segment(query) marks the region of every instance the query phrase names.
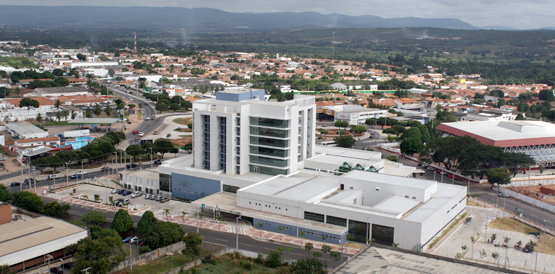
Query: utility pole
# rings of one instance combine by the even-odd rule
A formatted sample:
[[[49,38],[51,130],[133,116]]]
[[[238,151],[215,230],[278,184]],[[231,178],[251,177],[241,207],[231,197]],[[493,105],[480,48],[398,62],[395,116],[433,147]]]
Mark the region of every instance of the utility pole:
[[[237,224],[236,231],[236,250],[238,250],[239,246],[239,239],[238,235],[239,233],[239,229],[238,222],[240,218],[241,220],[241,216],[238,216],[236,219]]]

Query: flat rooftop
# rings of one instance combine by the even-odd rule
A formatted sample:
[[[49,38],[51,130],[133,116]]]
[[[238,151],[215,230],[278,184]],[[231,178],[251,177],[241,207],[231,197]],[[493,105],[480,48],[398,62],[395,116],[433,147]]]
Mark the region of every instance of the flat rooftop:
[[[119,121],[119,119],[115,118],[78,118],[68,122],[68,124],[110,124],[110,125]]]
[[[489,274],[499,273],[503,270],[490,266],[476,264],[434,255],[428,255],[423,253],[417,254],[412,252],[402,251],[401,249],[383,248],[372,246],[355,257],[335,273],[340,274],[350,274],[373,273],[379,274],[392,273],[424,273],[433,274],[456,273]]]
[[[366,160],[370,160],[381,159],[381,153],[372,151],[365,151],[358,149],[350,149],[335,147],[316,145],[315,148],[315,152],[318,154],[322,154],[338,156],[347,158],[354,159],[350,161],[355,161],[355,159]]]
[[[9,123],[5,126],[19,135],[38,134],[42,134],[47,132],[27,122],[20,122],[16,123]]]
[[[539,121],[474,121],[470,122],[441,123],[437,129],[456,136],[463,136],[467,135],[473,137],[483,144],[501,147],[527,146],[549,144],[555,144],[555,124]]]
[[[64,221],[42,216],[37,218],[29,219],[22,221],[11,222],[6,224],[0,225],[0,257],[13,253],[35,247],[56,240],[79,233],[86,231],[86,229],[80,227]]]
[[[401,186],[409,188],[426,189],[438,183],[436,181],[396,176],[392,178],[392,175],[387,175],[376,173],[371,173],[371,178],[369,178],[369,173],[361,171],[352,171],[345,174],[341,177],[345,179],[354,179],[364,181],[370,181],[378,183]]]

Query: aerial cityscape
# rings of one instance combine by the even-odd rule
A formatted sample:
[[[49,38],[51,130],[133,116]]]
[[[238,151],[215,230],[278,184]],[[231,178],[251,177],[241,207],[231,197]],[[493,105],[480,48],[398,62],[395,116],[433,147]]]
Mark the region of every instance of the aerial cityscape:
[[[377,4],[373,13],[366,3],[347,1],[360,9],[322,2],[320,9],[302,1],[296,10],[288,9],[288,1],[272,6],[258,5],[172,1],[157,4],[121,1],[77,4],[63,0],[46,3],[26,0],[15,6],[9,0],[0,3],[0,274],[27,273],[405,273],[555,273],[555,138],[555,21],[538,10],[535,23],[519,13],[513,3],[484,21],[475,20],[464,7],[459,14],[437,6],[440,17],[428,12],[416,14],[401,6],[396,17],[391,12],[391,5],[408,5],[400,0]],[[419,9],[433,8],[435,1],[424,1]],[[475,3],[485,9],[494,9],[490,4]]]

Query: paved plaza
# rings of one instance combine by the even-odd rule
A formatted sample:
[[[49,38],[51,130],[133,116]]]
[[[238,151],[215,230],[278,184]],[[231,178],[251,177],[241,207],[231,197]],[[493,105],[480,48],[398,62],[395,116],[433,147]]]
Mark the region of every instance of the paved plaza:
[[[466,223],[463,222],[458,226],[429,253],[454,258],[458,252],[462,255],[461,259],[472,261],[480,263],[485,263],[502,267],[506,266],[511,269],[519,271],[535,271],[549,273],[555,273],[555,261],[550,254],[543,254],[541,249],[535,248],[540,252],[528,253],[515,249],[514,246],[518,241],[522,241],[522,246],[531,240],[536,242],[543,240],[537,238],[533,235],[497,229],[488,228],[486,232],[486,224],[498,217],[504,217],[509,218],[509,216],[500,211],[490,207],[481,207],[467,206],[467,214],[472,214],[473,218],[470,222]],[[504,237],[509,237],[508,248],[493,245],[495,244],[504,245]],[[494,244],[488,242],[494,232],[497,236]],[[499,254],[498,260],[494,260],[491,255],[495,252]],[[474,247],[470,239],[473,235],[476,239]],[[463,251],[462,246],[467,246],[467,250]]]

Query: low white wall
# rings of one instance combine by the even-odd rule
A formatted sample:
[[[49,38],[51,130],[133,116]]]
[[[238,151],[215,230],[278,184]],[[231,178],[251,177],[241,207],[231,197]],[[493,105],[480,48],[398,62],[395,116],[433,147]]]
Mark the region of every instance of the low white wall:
[[[500,192],[503,193],[527,203],[535,206],[549,211],[553,213],[555,213],[555,206],[527,196],[513,191],[505,188],[500,188]]]

